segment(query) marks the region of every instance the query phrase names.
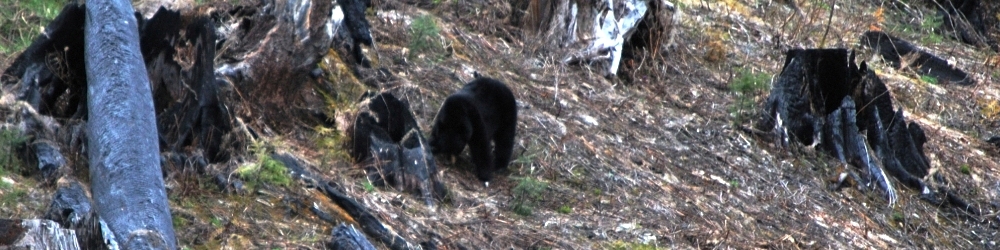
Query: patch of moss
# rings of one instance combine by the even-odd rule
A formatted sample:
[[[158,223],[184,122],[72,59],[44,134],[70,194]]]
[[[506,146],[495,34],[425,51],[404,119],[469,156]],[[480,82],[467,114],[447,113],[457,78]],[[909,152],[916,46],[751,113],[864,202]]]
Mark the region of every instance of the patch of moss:
[[[556,211],[563,214],[568,214],[572,213],[572,208],[568,205],[563,205]]]
[[[267,184],[281,186],[288,186],[291,182],[291,178],[285,165],[281,162],[276,160],[271,157],[272,150],[268,146],[258,143],[250,150],[256,154],[258,159],[256,163],[248,164],[241,167],[236,170],[237,174],[246,181],[246,184],[249,189],[254,189],[261,186],[259,184]]]

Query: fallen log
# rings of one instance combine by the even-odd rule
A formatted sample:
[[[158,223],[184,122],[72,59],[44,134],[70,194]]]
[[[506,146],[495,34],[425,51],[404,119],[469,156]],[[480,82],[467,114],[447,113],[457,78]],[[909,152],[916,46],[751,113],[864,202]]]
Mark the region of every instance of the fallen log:
[[[156,119],[149,81],[140,50],[137,22],[130,1],[97,0],[86,3],[85,42],[85,61],[88,86],[88,155],[92,190],[97,211],[117,238],[121,240],[125,249],[176,249],[176,241],[159,160],[159,146],[156,131]]]
[[[359,232],[352,226],[354,225],[349,226],[345,224],[341,224],[332,230],[332,240],[326,244],[329,249],[340,250],[375,250],[374,246]]]
[[[966,73],[950,64],[945,60],[935,55],[916,47],[912,44],[906,41],[879,31],[867,31],[860,39],[861,44],[870,48],[876,52],[893,67],[898,68],[913,67],[917,73],[934,77],[943,83],[953,83],[963,85],[969,85],[974,84],[974,80]],[[904,58],[914,58],[909,60]]]
[[[411,244],[400,236],[387,229],[380,221],[359,202],[340,191],[334,183],[325,181],[319,178],[305,167],[301,161],[290,155],[284,154],[274,155],[275,159],[280,161],[287,166],[292,173],[293,178],[299,179],[308,185],[315,188],[320,191],[329,198],[355,220],[364,232],[374,239],[385,244],[388,248],[397,250],[414,249],[420,249],[418,245]],[[334,219],[328,214],[315,207],[310,207],[311,211],[323,220],[328,222],[332,225],[336,224]]]

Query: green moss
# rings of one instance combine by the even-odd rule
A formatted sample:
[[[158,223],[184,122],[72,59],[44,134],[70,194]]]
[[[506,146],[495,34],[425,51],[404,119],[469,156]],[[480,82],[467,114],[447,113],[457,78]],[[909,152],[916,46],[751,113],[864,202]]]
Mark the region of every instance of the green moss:
[[[372,192],[376,189],[375,188],[371,181],[366,178],[361,182],[362,186],[366,192]]]
[[[901,212],[894,212],[891,216],[891,220],[895,222],[900,222],[900,223],[905,221],[905,217],[903,213]]]
[[[27,195],[27,191],[22,189],[16,188],[11,187],[11,188],[6,189],[4,194],[0,198],[0,204],[6,206],[10,206],[19,202],[23,198]]]
[[[939,32],[938,28],[942,26],[943,22],[943,15],[927,15],[921,22],[920,27],[922,32],[925,33],[922,37],[921,40],[924,44],[931,45],[943,42],[943,36],[937,33]]]
[[[926,75],[921,75],[920,78],[921,81],[927,83],[936,85],[938,83],[938,79],[932,76]]]
[[[287,186],[291,184],[291,179],[289,172],[284,164],[272,158],[270,154],[274,151],[268,145],[261,143],[255,143],[251,150],[257,157],[257,162],[245,165],[237,169],[236,173],[245,180],[248,188],[253,189],[260,187],[260,184],[266,184],[280,186]]]
[[[172,216],[172,223],[174,228],[183,228],[187,227],[190,223],[188,220],[180,216],[178,216],[174,215],[176,216]]]

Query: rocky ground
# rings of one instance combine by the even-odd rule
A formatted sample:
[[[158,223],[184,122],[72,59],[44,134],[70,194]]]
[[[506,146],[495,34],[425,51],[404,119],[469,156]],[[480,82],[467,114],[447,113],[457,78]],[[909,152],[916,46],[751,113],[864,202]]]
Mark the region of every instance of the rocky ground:
[[[443,249],[657,249],[661,248],[896,249],[934,248],[955,249],[997,249],[1000,197],[1000,151],[985,139],[995,135],[1000,120],[999,57],[992,50],[964,44],[934,25],[935,10],[919,1],[859,0],[829,1],[671,0],[670,30],[658,46],[650,46],[626,59],[617,77],[605,78],[596,65],[562,65],[563,50],[543,45],[543,38],[509,23],[516,10],[506,0],[446,1],[374,0],[374,10],[367,13],[377,45],[370,52],[395,78],[375,89],[352,75],[334,50],[319,63],[341,100],[326,107],[337,123],[334,127],[301,127],[290,132],[272,134],[249,149],[288,153],[306,160],[309,169],[335,184],[370,210],[385,225],[411,243],[432,242]],[[927,131],[926,152],[933,170],[946,178],[949,187],[975,205],[983,215],[971,215],[952,208],[935,206],[919,199],[917,190],[900,189],[900,201],[890,205],[876,192],[852,188],[830,190],[834,180],[844,171],[857,171],[808,146],[795,145],[784,149],[743,131],[753,127],[771,80],[780,72],[786,50],[793,48],[854,48],[887,84],[896,103]],[[408,101],[422,130],[428,134],[438,107],[447,95],[471,79],[474,71],[508,83],[518,100],[519,124],[513,164],[488,187],[476,180],[465,159],[439,161],[439,177],[451,193],[436,207],[427,207],[419,197],[388,188],[371,186],[360,167],[354,166],[339,143],[356,107],[352,104],[363,90],[387,90]],[[309,211],[312,206],[336,215],[337,221],[354,222],[321,193],[303,183],[268,185],[246,192],[222,193],[209,177],[190,174],[168,178],[168,191],[179,243],[185,249],[295,248],[322,249],[333,225]],[[976,81],[970,86],[933,82],[909,69],[893,69],[857,43],[862,33],[875,28],[906,39],[966,70]],[[55,186],[39,182],[36,175],[5,171],[0,179],[0,218],[40,218],[51,198]],[[426,48],[415,47],[414,23],[430,20],[436,28]],[[225,164],[240,166],[265,159],[243,156]],[[14,53],[0,56],[5,67]],[[1000,10],[994,5],[988,15],[997,16]],[[747,84],[764,87],[738,88]]]

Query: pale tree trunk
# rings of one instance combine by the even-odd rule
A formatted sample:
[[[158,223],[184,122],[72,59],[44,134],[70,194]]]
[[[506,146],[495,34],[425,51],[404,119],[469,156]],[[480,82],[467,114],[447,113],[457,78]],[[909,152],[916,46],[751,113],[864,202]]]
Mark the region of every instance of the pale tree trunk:
[[[131,4],[128,0],[90,0],[86,5],[85,46],[85,60],[88,84],[88,154],[92,192],[98,213],[105,221],[124,249],[176,249],[176,241],[160,166],[158,137],[150,84],[140,51],[137,24]]]
[[[561,60],[565,63],[584,62],[603,62],[603,71],[606,76],[614,76],[617,72],[625,41],[635,32],[638,25],[645,17],[653,4],[660,10],[673,9],[673,5],[665,0],[528,0],[526,19],[523,24],[528,30],[532,30],[541,35],[549,42],[548,46],[569,49]]]

